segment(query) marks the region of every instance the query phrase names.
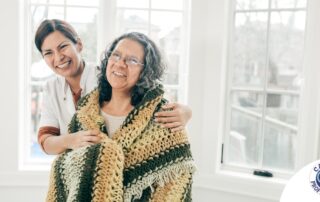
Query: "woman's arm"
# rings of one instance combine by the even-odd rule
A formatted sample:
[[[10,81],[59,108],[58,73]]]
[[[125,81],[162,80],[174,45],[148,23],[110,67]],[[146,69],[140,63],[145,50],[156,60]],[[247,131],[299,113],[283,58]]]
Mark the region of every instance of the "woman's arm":
[[[186,105],[181,104],[177,103],[170,103],[164,106],[161,108],[165,111],[158,112],[155,114],[156,118],[156,122],[161,123],[164,127],[169,128],[174,132],[175,131],[183,130],[188,122],[192,116],[192,110]]]
[[[43,138],[39,138],[39,143],[42,147],[43,151],[47,153],[48,154],[53,154],[51,155],[59,154],[63,152],[68,149],[76,149],[85,146],[96,144],[100,142],[102,138],[98,135],[101,133],[97,130],[89,130],[87,131],[80,131],[76,133],[61,135],[46,134],[42,134]]]

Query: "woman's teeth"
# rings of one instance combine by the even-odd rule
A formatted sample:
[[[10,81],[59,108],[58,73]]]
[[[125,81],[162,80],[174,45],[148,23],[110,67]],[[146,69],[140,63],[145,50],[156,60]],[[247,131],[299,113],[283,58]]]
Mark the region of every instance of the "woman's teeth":
[[[64,63],[57,66],[58,68],[62,69],[68,66],[70,62],[71,61],[68,61]]]
[[[126,77],[126,75],[119,72],[114,72],[112,73],[116,76],[122,77]]]

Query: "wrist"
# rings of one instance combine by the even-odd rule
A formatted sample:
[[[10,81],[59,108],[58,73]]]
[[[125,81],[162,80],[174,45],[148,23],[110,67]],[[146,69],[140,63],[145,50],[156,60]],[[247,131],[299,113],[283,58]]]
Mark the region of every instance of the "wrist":
[[[62,145],[64,150],[69,149],[71,149],[71,141],[72,137],[71,134],[66,134],[61,136],[65,138],[62,139]]]

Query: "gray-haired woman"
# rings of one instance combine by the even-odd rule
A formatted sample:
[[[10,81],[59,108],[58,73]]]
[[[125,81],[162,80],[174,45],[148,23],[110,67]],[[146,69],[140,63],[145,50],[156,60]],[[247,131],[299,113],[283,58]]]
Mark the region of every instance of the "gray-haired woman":
[[[125,34],[114,40],[110,47],[106,52],[105,58],[102,62],[102,69],[99,79],[99,86],[80,100],[78,105],[78,109],[69,126],[69,130],[74,133],[83,130],[100,130],[101,143],[66,152],[58,156],[52,167],[50,186],[46,201],[75,201],[79,202],[96,201],[159,201],[163,202],[184,201],[191,201],[192,178],[195,167],[191,154],[190,147],[185,131],[173,131],[162,127],[154,121],[154,116],[166,102],[163,98],[163,89],[159,81],[163,75],[164,67],[159,50],[153,42],[144,34],[134,32]]]

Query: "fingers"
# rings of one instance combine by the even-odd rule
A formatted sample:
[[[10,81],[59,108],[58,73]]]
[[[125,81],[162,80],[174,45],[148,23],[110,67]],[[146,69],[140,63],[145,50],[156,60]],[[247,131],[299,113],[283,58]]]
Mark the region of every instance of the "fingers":
[[[179,118],[175,117],[158,117],[154,120],[158,123],[169,123],[178,122],[180,121]]]
[[[167,104],[162,106],[163,109],[176,109],[174,108],[178,107],[179,104],[177,103],[169,103]]]
[[[179,126],[177,127],[169,129],[172,131],[170,132],[176,132],[181,131],[185,129],[183,126]]]
[[[79,149],[81,147],[94,145],[94,143],[90,142],[83,142],[81,143]]]
[[[99,143],[101,141],[101,137],[97,136],[96,136],[88,135],[90,136],[85,136],[83,140],[86,142],[97,143]]]
[[[172,111],[162,111],[155,113],[155,116],[158,117],[168,117],[177,116],[177,112],[174,110]]]
[[[86,130],[88,131],[83,131],[83,135],[94,136],[96,136],[100,134],[100,131],[98,130]]]
[[[171,129],[182,126],[180,122],[173,122],[171,123],[167,123],[161,124],[163,127]]]
[[[170,123],[162,124],[162,126],[171,130],[171,132],[175,132],[184,130],[185,129],[183,125],[179,122],[173,122],[175,123]]]
[[[99,130],[88,130],[86,131],[78,131],[76,135],[72,135],[72,140],[70,144],[70,148],[75,149],[80,148],[86,146],[90,146],[101,142],[102,141],[102,137]]]

